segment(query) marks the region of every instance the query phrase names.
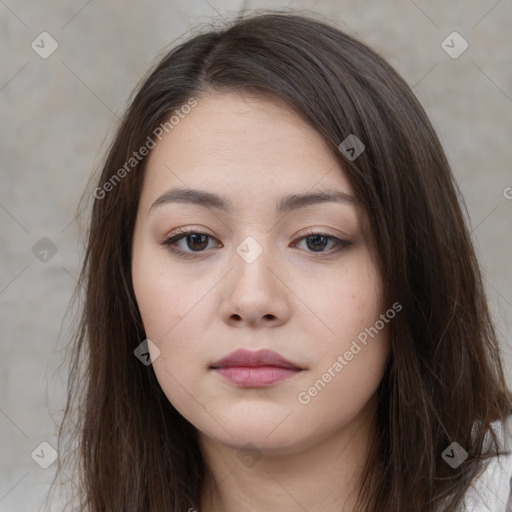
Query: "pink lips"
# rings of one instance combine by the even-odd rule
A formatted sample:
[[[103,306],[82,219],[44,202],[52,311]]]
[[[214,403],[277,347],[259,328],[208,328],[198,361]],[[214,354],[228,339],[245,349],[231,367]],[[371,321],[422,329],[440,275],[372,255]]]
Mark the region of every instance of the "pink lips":
[[[238,350],[232,353],[211,365],[211,368],[232,382],[242,387],[264,387],[291,377],[304,369],[287,360],[278,354],[270,350],[263,349],[255,352],[245,350]]]

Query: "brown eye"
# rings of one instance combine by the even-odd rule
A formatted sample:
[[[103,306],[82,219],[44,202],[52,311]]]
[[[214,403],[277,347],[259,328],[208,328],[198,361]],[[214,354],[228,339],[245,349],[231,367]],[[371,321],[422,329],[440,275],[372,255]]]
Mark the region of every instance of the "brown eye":
[[[214,238],[207,234],[191,230],[180,230],[180,232],[173,235],[162,242],[162,245],[177,253],[182,254],[185,256],[192,255],[195,253],[201,254],[208,246],[208,241]],[[186,242],[179,247],[178,243],[183,240]]]
[[[202,251],[207,247],[208,243],[207,244],[208,235],[198,233],[189,235],[185,237],[187,247],[194,251]]]
[[[325,253],[335,253],[351,245],[351,242],[339,239],[339,238],[323,233],[312,232],[301,238],[300,241],[305,240],[308,252]],[[332,250],[324,250],[329,244],[331,243]]]
[[[328,237],[321,235],[311,235],[306,238],[308,248],[311,249],[316,252],[318,250],[323,251],[328,244],[329,242],[329,237]]]

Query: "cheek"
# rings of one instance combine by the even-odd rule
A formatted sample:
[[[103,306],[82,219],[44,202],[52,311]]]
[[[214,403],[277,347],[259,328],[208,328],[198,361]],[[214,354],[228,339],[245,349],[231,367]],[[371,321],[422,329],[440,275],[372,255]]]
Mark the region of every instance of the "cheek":
[[[381,299],[382,289],[377,271],[368,256],[363,256],[354,265],[341,275],[332,276],[331,280],[324,280],[323,291],[316,289],[310,291],[311,301],[316,295],[315,312],[326,328],[322,330],[326,333],[315,351],[316,360],[309,379],[301,389],[302,395],[297,400],[307,409],[321,415],[328,410],[333,424],[343,422],[358,411],[377,389],[383,374],[389,350],[388,326],[395,314],[394,310],[383,322],[381,315],[387,315]]]
[[[188,395],[181,396],[180,382],[188,389],[192,387],[192,381],[206,373],[210,361],[208,352],[205,348],[204,342],[212,339],[212,334],[208,328],[209,319],[215,309],[212,303],[213,294],[206,291],[218,282],[209,275],[196,272],[193,276],[171,264],[165,251],[150,251],[146,248],[140,248],[140,253],[134,253],[132,275],[134,291],[144,327],[146,337],[158,347],[159,353],[153,364],[156,375],[164,392],[173,403],[190,399]]]
[[[330,272],[328,276],[321,276],[320,280],[308,282],[308,287],[298,292],[307,298],[304,302],[311,305],[311,309],[315,314],[318,324],[322,329],[324,342],[322,346],[325,353],[331,353],[336,350],[340,350],[367,328],[373,325],[381,314],[385,312],[381,299],[382,289],[379,275],[368,254],[362,252],[354,254],[349,263],[344,267]]]
[[[194,280],[175,273],[168,263],[161,264],[158,256],[151,259],[151,264],[144,264],[144,258],[134,258],[133,271],[132,275],[134,291],[144,327],[146,337],[158,347],[158,354],[156,358],[152,355],[152,366],[161,388],[169,400],[178,411],[188,418],[200,418],[201,409],[195,410],[194,401],[190,399],[190,392],[194,390],[193,381],[202,375],[201,369],[207,367],[206,353],[200,342],[202,337],[200,325],[194,325],[194,318],[205,308],[211,307],[207,301],[207,297],[201,298],[204,294],[204,287],[194,285]]]
[[[132,275],[134,292],[143,322],[147,337],[159,345],[177,329],[187,315],[201,299],[201,286],[199,280],[188,278],[174,269],[169,263],[169,259],[164,250],[151,250],[146,247],[140,247],[134,251],[132,267]]]
[[[168,330],[181,319],[180,313],[179,315],[181,299],[176,287],[169,287],[163,274],[154,265],[134,265],[133,280],[134,292],[142,319],[147,337],[156,342],[161,339]]]
[[[301,385],[295,398],[299,406],[298,415],[310,421],[311,430],[327,435],[343,425],[347,424],[362,411],[377,390],[384,374],[387,357],[389,353],[388,324],[394,320],[387,316],[388,323],[381,320],[381,315],[386,313],[386,309],[381,307],[379,290],[374,280],[365,278],[363,287],[361,281],[350,283],[345,281],[346,286],[344,290],[332,289],[322,302],[324,306],[323,314],[332,332],[327,336],[315,351],[316,359],[309,376]]]

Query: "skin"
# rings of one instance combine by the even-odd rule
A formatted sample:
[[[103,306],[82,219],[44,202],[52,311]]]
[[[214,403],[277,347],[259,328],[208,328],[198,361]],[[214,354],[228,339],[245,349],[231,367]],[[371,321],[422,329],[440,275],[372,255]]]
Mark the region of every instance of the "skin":
[[[274,209],[281,195],[316,191],[327,187],[353,194],[344,172],[319,134],[281,101],[244,93],[210,94],[199,98],[197,106],[174,127],[150,153],[138,209],[133,245],[132,273],[134,290],[147,335],[159,352],[152,348],[153,368],[164,393],[179,412],[199,430],[201,447],[210,475],[198,507],[202,512],[283,510],[290,511],[352,511],[372,432],[377,390],[389,351],[387,326],[380,330],[307,405],[299,402],[298,394],[309,389],[348,349],[360,333],[374,324],[388,308],[382,303],[382,282],[362,232],[362,215],[354,203],[319,203],[278,215]],[[290,378],[263,388],[241,388],[209,368],[213,362],[238,349],[272,349],[304,369]],[[166,203],[149,209],[159,196],[173,187],[200,189],[229,197],[234,205],[232,213],[184,203]],[[174,247],[192,255],[190,259],[174,253],[161,243],[181,227],[188,227],[211,238],[181,238]],[[255,239],[263,252],[250,264],[235,250],[248,235]],[[336,253],[333,239],[305,238],[308,228],[352,243]],[[253,460],[241,457],[251,448]]]

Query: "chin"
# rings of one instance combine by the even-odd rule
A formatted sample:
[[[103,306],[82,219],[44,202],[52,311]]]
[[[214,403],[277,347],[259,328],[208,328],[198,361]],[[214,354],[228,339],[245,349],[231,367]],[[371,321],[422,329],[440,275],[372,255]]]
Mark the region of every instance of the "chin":
[[[222,423],[226,430],[220,427],[214,429],[214,431],[198,428],[202,434],[217,442],[225,445],[237,450],[254,450],[269,455],[285,455],[300,451],[307,448],[315,442],[313,438],[313,433],[299,432],[290,424],[285,425],[282,421],[282,415],[279,419],[270,423],[267,421],[263,422],[251,421],[240,423],[240,421],[226,422]]]
[[[253,452],[268,456],[272,456],[287,455],[299,451],[303,449],[301,440],[292,438],[288,435],[272,437],[267,437],[259,431],[258,433],[251,431],[242,433],[238,432],[233,438],[228,435],[223,435],[220,437],[213,437],[213,440],[242,453],[249,452]]]

